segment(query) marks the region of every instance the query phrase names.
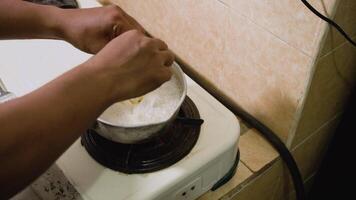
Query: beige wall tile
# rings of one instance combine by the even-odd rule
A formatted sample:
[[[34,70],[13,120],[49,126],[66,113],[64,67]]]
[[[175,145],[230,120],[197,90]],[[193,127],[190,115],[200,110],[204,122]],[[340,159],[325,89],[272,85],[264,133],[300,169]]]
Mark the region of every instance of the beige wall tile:
[[[290,0],[285,0],[281,1],[275,0],[221,0],[239,13],[246,16],[259,25],[268,30],[278,37],[285,41],[289,44],[311,56],[315,54],[317,50],[316,47],[320,41],[322,28],[321,24],[321,20],[308,10],[300,1]],[[326,10],[330,15],[337,0],[308,0],[312,5],[324,14]]]
[[[289,179],[289,182],[288,182],[283,179],[285,179],[284,176],[288,176],[288,178],[290,178],[288,169],[284,166],[284,162],[283,161],[279,159],[280,160],[276,161],[276,165],[279,167],[278,182],[277,181],[276,186],[272,199],[275,200],[291,200],[291,193],[293,193],[294,189],[294,187],[290,184],[292,184]]]
[[[247,179],[253,175],[253,174],[241,161],[238,165],[237,171],[232,179],[216,191],[209,191],[197,199],[202,200],[213,200],[218,199],[223,196],[229,193],[229,192],[233,192],[238,189],[240,184],[247,180]]]
[[[293,143],[294,146],[301,142],[305,138],[318,128],[324,123],[343,110],[346,101],[351,89],[355,82],[356,72],[356,49],[347,43],[326,56],[321,58],[318,62],[316,71],[313,78],[311,86],[306,101]]]
[[[221,91],[274,130],[283,140],[287,139],[290,128],[294,120],[294,115],[302,98],[310,69],[311,58],[290,46],[269,32],[244,17],[233,12],[228,7],[216,0],[197,1],[184,0],[160,1],[156,0],[134,1],[114,0],[139,21],[154,35],[165,40],[173,51],[207,80]]]
[[[305,190],[307,194],[309,194],[313,186],[315,178],[315,173],[313,174],[304,181]]]
[[[227,199],[238,200],[272,200],[275,190],[277,187],[278,179],[281,169],[281,165],[277,165],[275,162],[270,168],[247,184],[246,186],[239,191],[237,193],[228,195],[229,198],[225,198]]]
[[[293,151],[293,155],[303,176],[304,179],[308,178],[311,174],[317,170],[319,165],[328,146],[330,141],[335,133],[337,127],[340,119],[336,118],[323,126],[309,138],[298,146]]]
[[[296,200],[296,194],[294,189],[291,189],[288,194],[283,195],[283,196],[279,194],[275,194],[277,195],[272,199],[275,200]],[[313,185],[314,179],[314,174],[313,176],[308,178],[308,179],[304,181],[305,191],[307,194],[307,196],[310,191]],[[277,190],[278,192],[278,189]],[[287,197],[289,198],[286,198]]]
[[[336,118],[328,123],[315,133],[303,143],[295,149],[292,153],[296,161],[304,179],[305,180],[315,173],[319,166],[327,149],[329,143],[335,133],[339,120],[339,118]],[[291,181],[288,169],[283,165],[283,170],[278,188],[274,199],[288,199],[290,195],[294,188]],[[281,162],[280,160],[277,162]]]
[[[229,16],[229,24],[225,44],[224,63],[223,61],[222,69],[218,75],[219,79],[219,88],[226,94],[234,99],[237,103],[272,129],[284,140],[287,138],[296,111],[308,78],[309,66],[311,59],[283,42],[271,34],[232,12]]]
[[[161,38],[169,44],[170,48],[197,71],[201,73],[217,86],[220,82],[220,76],[221,66],[224,59],[223,45],[225,30],[228,18],[228,10],[222,5],[213,0],[202,1],[198,2],[185,0],[181,1],[176,0],[168,1],[157,1],[152,0],[132,2],[116,0],[117,3],[134,16],[155,36]]]
[[[274,197],[271,199],[276,200],[296,200],[296,194],[291,182],[287,185],[290,187],[286,187],[285,185],[281,185],[281,183],[278,183],[278,184]],[[305,190],[306,193],[308,194],[311,188],[313,183],[313,179],[309,179],[309,180],[304,182]]]
[[[354,41],[356,38],[356,1],[354,0],[341,0],[336,12],[334,19],[345,31],[348,34],[353,37]],[[320,57],[328,53],[332,50],[344,43],[346,40],[335,28],[331,28],[331,30],[329,29],[328,31],[326,40],[322,49],[320,53]]]
[[[345,44],[331,52],[330,56],[332,56],[333,60],[334,63],[337,69],[339,75],[348,86],[350,88],[351,88],[355,85],[356,79],[356,47],[354,47],[349,43],[345,43]],[[355,11],[356,13],[356,9],[355,7]]]
[[[241,161],[251,170],[254,172],[257,172],[268,165],[272,163],[271,162],[277,158],[279,154],[275,151],[275,149],[271,146],[269,142],[264,139],[256,130],[252,129],[248,130],[244,135],[242,135],[239,141],[240,157]]]

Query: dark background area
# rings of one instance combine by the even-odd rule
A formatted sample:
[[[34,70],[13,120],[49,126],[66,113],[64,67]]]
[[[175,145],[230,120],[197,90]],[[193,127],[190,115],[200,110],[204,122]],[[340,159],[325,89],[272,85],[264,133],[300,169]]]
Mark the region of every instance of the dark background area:
[[[356,132],[356,90],[354,89],[352,94],[350,97],[346,108],[339,125],[332,140],[326,155],[317,174],[316,174],[314,182],[309,195],[309,200],[330,199],[335,199],[339,200],[348,199],[356,199],[356,185],[354,181],[356,181],[355,176],[356,164],[355,166],[356,158],[355,152],[356,144],[356,140],[354,140]]]

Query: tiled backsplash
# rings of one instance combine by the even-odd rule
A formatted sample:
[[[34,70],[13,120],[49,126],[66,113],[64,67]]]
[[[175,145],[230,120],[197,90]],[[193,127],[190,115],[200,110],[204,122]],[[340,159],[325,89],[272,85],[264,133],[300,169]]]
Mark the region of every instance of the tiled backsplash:
[[[320,20],[313,15],[299,0],[220,0],[230,7],[234,9],[240,14],[245,16],[290,45],[310,56],[315,55],[316,47],[320,41],[318,37],[322,30]],[[337,0],[308,0],[312,5],[324,14],[326,13],[331,13]]]
[[[308,10],[300,1],[290,0],[279,1],[275,0],[204,0],[200,1],[182,0],[163,1],[159,0],[138,0],[134,1],[120,0],[111,0],[137,19],[151,34],[166,41],[171,49],[187,64],[191,71],[196,73],[216,91],[233,101],[234,105],[240,106],[249,112],[271,128],[285,141],[291,144],[301,117],[305,115],[304,109],[304,103],[310,87],[316,66],[322,62],[317,59],[327,31],[327,25]],[[310,0],[309,2],[324,14],[333,16],[340,0]],[[352,0],[348,0],[341,3],[341,8],[345,2],[353,5]],[[323,69],[317,69],[317,73]],[[330,40],[329,36],[326,41]]]
[[[306,182],[310,183],[337,125],[350,89],[355,83],[356,71],[356,49],[349,44],[333,29],[329,29],[328,25],[305,8],[299,0],[203,0],[199,1],[183,0],[138,0],[134,1],[120,0],[100,0],[114,2],[137,19],[151,34],[166,41],[170,47],[187,65],[189,71],[214,93],[226,99],[230,107],[240,106],[255,116],[275,131],[290,147]],[[276,153],[262,137],[250,128],[246,133],[241,136],[240,145],[242,164],[234,178],[218,191],[205,194],[201,199],[216,199],[223,196],[227,199],[291,199],[295,196],[288,171]],[[324,14],[336,20],[356,40],[356,0],[308,0],[312,5]]]
[[[295,135],[293,146],[294,146],[306,139],[329,121],[339,115],[343,110],[345,104],[352,89],[355,85],[356,79],[356,48],[354,47],[341,36],[334,28],[330,29],[328,28],[324,36],[326,38],[322,45],[315,62],[314,68],[315,70],[313,75],[311,75],[311,84],[306,96],[305,104],[303,108],[302,113]],[[356,0],[341,0],[336,10],[334,20],[356,41]]]

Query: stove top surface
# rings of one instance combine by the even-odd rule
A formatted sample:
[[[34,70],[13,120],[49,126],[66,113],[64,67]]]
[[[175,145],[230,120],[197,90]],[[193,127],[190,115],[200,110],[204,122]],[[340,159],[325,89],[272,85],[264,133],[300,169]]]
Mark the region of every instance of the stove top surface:
[[[236,117],[220,103],[187,76],[188,95],[194,102],[204,122],[200,127],[200,133],[196,143],[187,155],[175,163],[168,167],[149,173],[137,173],[129,174],[116,171],[102,165],[92,158],[81,144],[79,139],[57,160],[56,164],[79,193],[84,200],[94,200],[98,199],[105,200],[166,199],[180,199],[178,195],[183,194],[182,190],[186,187],[190,186],[201,193],[194,193],[193,198],[185,198],[188,199],[193,199],[212,188],[231,168],[235,163],[237,152],[237,146],[239,135],[239,124]]]
[[[189,153],[196,143],[199,136],[201,122],[199,112],[192,100],[188,96],[183,103],[177,118],[170,126],[165,129],[154,138],[143,143],[137,144],[122,144],[111,141],[97,134],[94,130],[90,129],[81,137],[81,142],[93,159],[100,163],[100,164],[113,170],[129,174],[136,173],[144,173],[153,172],[170,166],[180,160]],[[198,123],[190,123],[193,121],[198,121]]]

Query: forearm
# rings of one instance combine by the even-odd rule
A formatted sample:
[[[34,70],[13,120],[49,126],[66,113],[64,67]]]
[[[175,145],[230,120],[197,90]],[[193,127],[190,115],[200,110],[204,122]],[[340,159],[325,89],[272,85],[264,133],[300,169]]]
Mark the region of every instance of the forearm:
[[[1,130],[0,157],[0,199],[7,198],[7,195],[12,195],[21,189],[32,181],[38,176],[66,150],[94,121],[103,110],[113,102],[109,96],[111,89],[107,78],[95,71],[89,66],[80,66],[70,72],[65,74],[39,89],[27,95],[0,105],[0,126]]]
[[[64,10],[51,6],[39,5],[19,0],[0,0],[0,39],[35,39],[39,38],[46,39],[62,39],[62,26],[64,14]]]

